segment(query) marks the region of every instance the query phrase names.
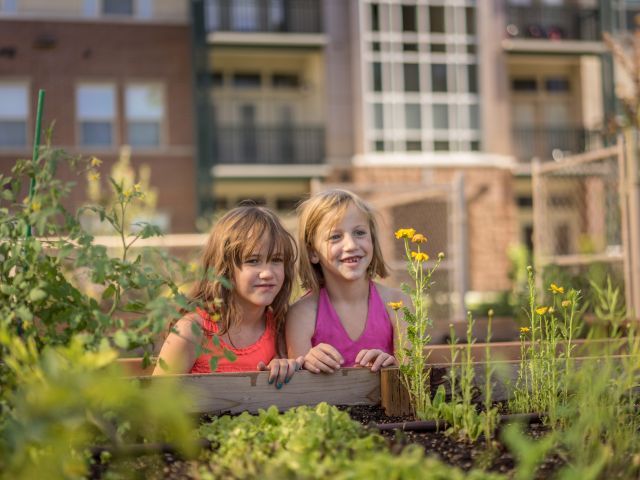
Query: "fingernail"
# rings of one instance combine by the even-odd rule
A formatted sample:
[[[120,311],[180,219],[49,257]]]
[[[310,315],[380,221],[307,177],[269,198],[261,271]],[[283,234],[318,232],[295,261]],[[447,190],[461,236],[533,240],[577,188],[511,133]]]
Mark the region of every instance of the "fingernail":
[[[272,384],[273,383],[275,379],[271,378],[269,379],[268,380],[268,384]]]
[[[282,383],[278,382],[276,385],[277,390],[278,389],[281,389],[283,385]]]
[[[295,369],[293,370],[298,371],[300,367],[297,365],[295,365]]]
[[[286,384],[288,384],[290,380],[290,378],[286,378],[284,382]]]

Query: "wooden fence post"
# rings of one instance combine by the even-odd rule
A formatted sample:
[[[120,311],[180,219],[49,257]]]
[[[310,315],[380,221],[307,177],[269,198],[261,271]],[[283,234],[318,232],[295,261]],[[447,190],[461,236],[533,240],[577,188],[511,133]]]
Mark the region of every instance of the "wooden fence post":
[[[380,373],[381,404],[387,416],[400,416],[409,415],[413,413],[408,392],[405,387],[402,381],[400,371],[397,367],[383,368]]]

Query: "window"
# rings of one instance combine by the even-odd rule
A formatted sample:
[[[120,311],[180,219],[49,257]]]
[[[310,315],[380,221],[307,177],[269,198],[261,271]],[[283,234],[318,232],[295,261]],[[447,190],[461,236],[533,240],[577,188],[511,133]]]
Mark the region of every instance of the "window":
[[[434,53],[445,53],[446,51],[446,45],[444,44],[431,44],[430,47],[430,51]]]
[[[406,129],[418,130],[421,129],[421,117],[420,104],[405,104],[405,125]]]
[[[0,12],[11,13],[16,13],[17,11],[17,0],[3,0],[5,1],[0,0]]]
[[[249,89],[254,88],[260,88],[261,84],[261,77],[259,73],[235,73],[233,76],[233,86],[237,88],[245,88]]]
[[[418,52],[418,44],[416,43],[403,43],[402,49],[406,52]]]
[[[76,114],[79,124],[79,128],[80,144],[84,146],[110,146],[114,143],[113,132],[113,125],[115,117],[115,87],[111,84],[85,84],[78,86],[76,93]]]
[[[570,83],[568,78],[564,77],[550,77],[545,79],[545,89],[549,92],[558,92],[565,93],[570,91]]]
[[[373,90],[376,92],[382,92],[382,64],[379,62],[375,62],[372,64],[373,82]]]
[[[473,93],[478,93],[477,69],[477,66],[474,64],[467,65],[468,83],[468,92]]]
[[[537,89],[537,80],[534,78],[514,78],[511,83],[511,87],[513,91],[524,92],[535,92]]]
[[[447,92],[447,68],[446,64],[431,64],[432,84],[432,92]]]
[[[300,78],[297,74],[277,73],[272,74],[272,84],[274,88],[291,89],[296,89],[300,87]]]
[[[216,87],[220,87],[224,86],[224,77],[222,72],[218,71],[215,71],[210,73],[210,82],[211,86]]]
[[[429,18],[430,32],[435,33],[445,33],[445,16],[444,7],[440,6],[429,6]]]
[[[433,129],[449,129],[449,122],[448,105],[444,104],[433,104]]]
[[[379,5],[377,4],[371,4],[371,30],[374,31],[379,31],[380,29],[379,12]]]
[[[134,147],[156,147],[160,145],[161,141],[161,127],[164,116],[164,98],[162,87],[157,84],[131,84],[126,87],[125,98],[125,104],[127,124],[127,140],[130,145]]]
[[[405,147],[406,151],[421,151],[422,149],[422,145],[421,141],[417,140],[411,140],[406,142]]]
[[[229,4],[231,8],[231,14],[232,30],[237,31],[258,31],[259,7],[256,0],[235,0]]]
[[[465,21],[466,33],[469,35],[476,35],[476,28],[475,7],[465,7]]]
[[[420,92],[419,71],[419,64],[414,64],[406,63],[403,65],[404,75],[404,91],[409,92]]]
[[[132,16],[134,12],[133,0],[103,0],[102,5],[102,13],[106,15],[125,15]]]
[[[405,32],[417,32],[416,21],[416,5],[404,5],[401,7],[402,19],[402,30]]]
[[[380,130],[384,129],[384,121],[383,108],[383,104],[379,103],[375,103],[374,105],[373,103],[374,115],[374,128]]]
[[[4,82],[0,84],[0,147],[21,147],[26,146],[27,142],[28,93],[27,85],[20,83],[14,83]]]

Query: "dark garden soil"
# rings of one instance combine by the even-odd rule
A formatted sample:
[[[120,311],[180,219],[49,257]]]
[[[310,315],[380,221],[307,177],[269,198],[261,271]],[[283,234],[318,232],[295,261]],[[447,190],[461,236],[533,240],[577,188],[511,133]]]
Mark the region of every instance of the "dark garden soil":
[[[484,470],[508,474],[515,468],[515,459],[501,442],[495,440],[488,447],[483,438],[474,443],[459,440],[441,431],[437,432],[405,431],[396,430],[379,432],[389,440],[391,450],[397,452],[409,444],[416,444],[422,446],[426,455],[434,455],[446,463],[467,471],[473,468],[479,468]],[[414,421],[414,417],[388,417],[380,406],[353,406],[351,407],[338,407],[348,411],[352,418],[375,431],[375,424],[381,424]],[[548,479],[564,465],[565,461],[558,454],[553,454],[545,460],[537,472],[536,479]],[[527,426],[525,431],[532,438],[540,438],[546,434],[547,428],[537,422]],[[500,435],[498,430],[497,437]]]

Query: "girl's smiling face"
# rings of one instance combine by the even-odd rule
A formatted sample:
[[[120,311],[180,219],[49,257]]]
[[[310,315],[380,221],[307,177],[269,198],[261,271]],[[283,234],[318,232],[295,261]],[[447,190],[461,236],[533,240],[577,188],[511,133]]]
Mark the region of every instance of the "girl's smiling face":
[[[312,262],[321,266],[325,280],[334,279],[352,281],[368,278],[367,270],[371,262],[373,253],[373,244],[368,217],[350,201],[341,219],[336,222],[328,214],[320,225],[314,244],[314,250],[310,256]]]
[[[240,305],[250,307],[266,307],[272,304],[283,285],[284,279],[284,261],[283,254],[277,251],[273,252],[270,258],[268,258],[269,242],[267,238],[258,242],[257,248],[244,257],[240,266],[235,268],[233,276],[234,291]]]

